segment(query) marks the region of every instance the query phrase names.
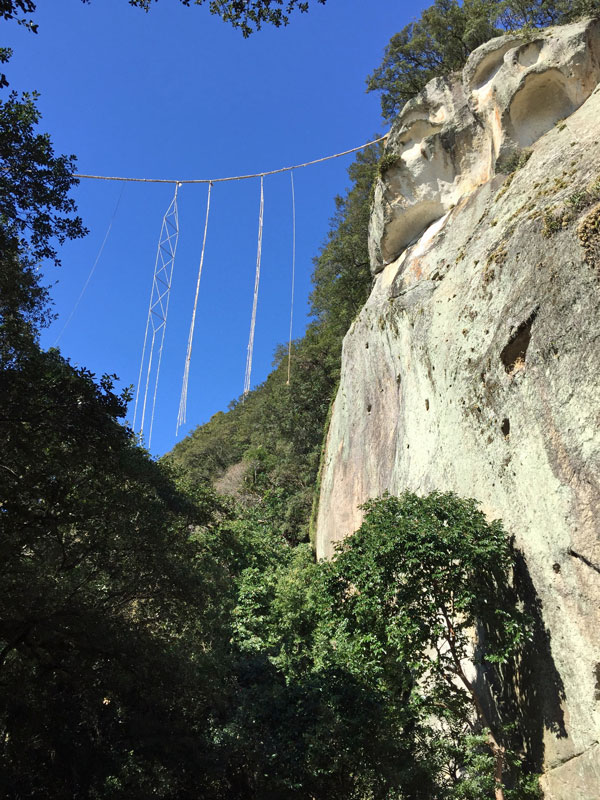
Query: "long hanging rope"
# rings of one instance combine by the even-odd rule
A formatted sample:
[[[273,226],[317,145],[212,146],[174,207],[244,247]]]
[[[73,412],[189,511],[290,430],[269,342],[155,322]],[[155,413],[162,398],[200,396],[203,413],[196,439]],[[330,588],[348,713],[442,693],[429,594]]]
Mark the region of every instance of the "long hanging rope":
[[[111,231],[121,200],[125,186],[123,186],[119,195],[111,218],[103,240],[97,254],[94,262],[81,291],[64,325],[55,340],[54,345],[56,347],[75,314],[80,303],[91,280],[98,264]]]
[[[219,178],[191,179],[171,179],[137,178],[83,174],[75,174],[74,177],[80,179],[153,183],[189,184],[206,183],[213,183],[251,179],[293,170],[298,169],[347,155],[364,149],[386,139],[388,134],[374,140],[353,148],[331,155],[292,166],[288,166],[266,172]]]
[[[147,350],[148,357],[139,432],[143,433],[145,422],[147,402],[154,357],[158,351],[148,442],[149,448],[151,443],[159,375],[166,327],[172,277],[179,232],[177,199],[179,184],[176,184],[173,198],[163,218],[157,252],[141,361],[135,401],[133,427],[135,428],[141,391],[142,379]]]
[[[293,171],[290,170],[292,203],[292,270],[291,293],[290,318],[288,353],[288,361],[287,380],[286,385],[290,385],[291,367],[292,333],[294,305],[295,273],[296,255],[296,218],[295,195]]]
[[[200,284],[203,267],[205,252],[210,206],[212,183],[209,183],[206,210],[205,222],[202,246],[192,316],[188,340],[188,344],[185,362],[184,372],[178,417],[176,428],[176,436],[178,433],[180,426],[186,422],[187,402],[189,375],[196,315]]]
[[[255,281],[252,313],[249,339],[247,351],[246,369],[243,395],[244,399],[248,394],[250,390],[251,373],[253,352],[255,327],[261,263],[263,222],[264,202],[264,176],[260,175],[260,201],[259,218],[258,239]]]

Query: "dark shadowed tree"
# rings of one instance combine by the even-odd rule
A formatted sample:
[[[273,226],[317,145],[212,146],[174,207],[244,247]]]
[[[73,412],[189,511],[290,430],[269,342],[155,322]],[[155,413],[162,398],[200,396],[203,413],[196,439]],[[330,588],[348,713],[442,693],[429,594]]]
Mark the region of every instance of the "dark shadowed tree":
[[[208,5],[210,13],[217,15],[234,27],[240,29],[245,37],[261,29],[265,23],[279,27],[287,25],[294,10],[305,14],[309,9],[309,0],[179,0],[185,6]],[[35,31],[38,27],[24,16],[35,12],[37,3],[33,0],[0,0],[0,18],[8,20],[15,19]],[[129,4],[148,11],[157,0],[128,0]],[[325,4],[326,0],[315,0],[320,4]],[[81,0],[86,4],[92,0]]]

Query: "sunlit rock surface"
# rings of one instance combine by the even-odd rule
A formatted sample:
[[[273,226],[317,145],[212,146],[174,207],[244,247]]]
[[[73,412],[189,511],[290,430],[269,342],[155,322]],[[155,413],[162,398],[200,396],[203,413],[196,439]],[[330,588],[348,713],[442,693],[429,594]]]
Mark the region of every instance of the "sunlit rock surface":
[[[474,52],[466,65],[461,78],[437,79],[429,83],[423,92],[405,106],[393,126],[387,141],[384,173],[376,188],[369,246],[373,271],[379,271],[422,234],[428,225],[452,208],[465,195],[501,171],[562,119],[568,116],[588,98],[600,79],[600,23],[586,21],[547,30],[531,40],[524,40],[511,35],[492,40]]]
[[[330,557],[335,543],[360,526],[360,503],[383,492],[450,490],[479,500],[489,517],[501,518],[525,556],[518,580],[524,601],[537,620],[536,639],[519,678],[521,719],[527,732],[526,748],[545,773],[546,800],[600,800],[600,777],[600,253],[600,26],[586,22],[550,30],[530,42],[503,36],[474,52],[460,79],[433,82],[403,110],[388,139],[387,152],[398,159],[378,183],[371,227],[373,293],[345,339],[340,389],[334,405],[323,464],[317,534],[318,556]],[[530,158],[508,177],[496,170],[516,165],[523,149],[531,150]]]

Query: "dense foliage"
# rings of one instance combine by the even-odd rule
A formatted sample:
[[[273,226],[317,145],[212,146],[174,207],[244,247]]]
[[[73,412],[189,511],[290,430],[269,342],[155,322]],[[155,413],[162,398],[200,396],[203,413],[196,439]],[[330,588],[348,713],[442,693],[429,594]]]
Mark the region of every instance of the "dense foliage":
[[[275,784],[283,797],[410,798],[482,800],[490,796],[525,799],[537,797],[536,783],[523,773],[521,758],[510,750],[514,738],[501,728],[492,730],[484,688],[470,681],[463,666],[473,653],[473,631],[476,625],[481,631],[475,657],[483,671],[508,662],[523,646],[529,626],[507,590],[514,557],[508,540],[499,522],[488,524],[474,502],[462,500],[451,494],[433,494],[423,499],[407,493],[402,498],[386,497],[366,504],[364,525],[341,545],[332,562],[316,564],[306,545],[279,552],[267,519],[255,555],[269,542],[265,558],[248,565],[240,574],[234,620],[235,642],[249,663],[255,665],[260,679],[252,684],[252,702],[264,709],[258,722],[261,743],[267,741],[273,760],[256,796],[271,796]],[[284,759],[284,772],[277,773],[280,757]],[[265,669],[272,676],[263,683]]]
[[[242,31],[244,37],[248,37],[252,32],[260,30],[263,24],[267,23],[279,27],[287,25],[289,21],[289,15],[296,10],[305,14],[309,9],[309,0],[221,0],[217,3],[212,0],[209,4],[210,13],[219,15],[223,19]],[[129,0],[130,4],[147,10],[151,7],[153,0]],[[184,6],[203,5],[207,0],[179,0]],[[315,0],[321,4],[325,4],[326,0]]]
[[[368,91],[381,91],[382,112],[385,119],[392,120],[407,101],[413,97],[433,78],[447,75],[462,68],[471,52],[489,39],[509,31],[524,28],[532,29],[567,22],[581,16],[599,14],[600,0],[461,0],[435,0],[434,4],[425,9],[418,20],[409,24],[393,36],[387,47],[381,64],[368,79]]]
[[[207,773],[202,760],[209,722],[222,696],[221,666],[228,639],[224,629],[227,604],[219,559],[190,532],[208,527],[220,508],[209,491],[198,488],[193,499],[179,492],[164,468],[154,464],[119,420],[125,415],[128,396],[115,394],[110,375],[98,381],[85,369],[74,369],[56,350],[42,351],[38,343],[39,328],[48,319],[47,295],[35,266],[41,257],[56,260],[55,243],[84,232],[67,193],[73,183],[74,160],[53,154],[48,138],[36,133],[37,114],[32,98],[11,96],[1,105],[0,281],[0,434],[4,445],[0,462],[0,791],[4,797],[148,797],[150,784],[166,784],[180,796],[199,786]],[[187,753],[188,774],[180,774],[182,752]]]

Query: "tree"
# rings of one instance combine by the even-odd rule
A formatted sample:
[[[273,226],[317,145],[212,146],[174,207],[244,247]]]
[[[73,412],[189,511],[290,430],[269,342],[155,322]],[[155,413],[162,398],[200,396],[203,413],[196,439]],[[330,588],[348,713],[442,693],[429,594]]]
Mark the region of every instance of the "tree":
[[[209,0],[209,11],[241,30],[244,37],[248,37],[252,33],[261,29],[264,23],[279,27],[287,25],[292,11],[298,11],[305,14],[309,9],[309,0]],[[33,14],[36,9],[36,2],[32,0],[0,0],[0,18],[8,20],[16,19],[20,24],[25,24],[35,32],[38,27],[19,14]],[[129,0],[129,4],[148,11],[156,0]],[[185,6],[204,5],[207,0],[179,0]],[[326,0],[316,0],[321,4],[325,4]],[[86,4],[92,0],[81,0]]]
[[[11,20],[15,19],[22,24],[26,24],[34,30],[37,28],[23,18],[18,16],[20,14],[31,14],[37,9],[34,0],[0,0],[0,19]]]
[[[384,119],[391,120],[409,99],[413,97],[433,78],[451,73],[461,68],[472,50],[501,32],[496,20],[499,5],[498,0],[466,0],[461,4],[456,0],[435,0],[434,4],[423,11],[418,21],[409,24],[392,37],[386,49],[382,63],[367,80],[367,91],[381,91],[382,112]]]
[[[259,514],[245,524],[245,537],[254,529],[255,545],[250,551],[255,557],[239,574],[233,638],[239,650],[238,678],[241,687],[236,712],[232,717],[228,746],[251,797],[326,798],[333,800],[362,800],[366,797],[395,799],[400,786],[407,789],[412,779],[419,778],[421,787],[427,786],[426,771],[415,761],[410,734],[402,735],[406,722],[405,707],[356,671],[319,635],[329,616],[331,599],[324,579],[324,565],[316,563],[309,545],[288,548],[272,531],[260,513],[263,534],[257,537]]]
[[[313,290],[310,299],[312,312],[319,321],[341,337],[345,335],[356,314],[365,303],[371,287],[371,277],[368,250],[368,229],[371,210],[372,189],[377,173],[378,164],[384,145],[380,143],[359,153],[348,171],[352,184],[346,194],[335,198],[336,212],[331,221],[326,242],[318,256],[314,259]]]
[[[0,359],[7,365],[25,340],[35,338],[37,331],[50,320],[47,290],[40,284],[39,261],[48,260],[58,263],[57,247],[66,240],[83,236],[86,232],[81,220],[75,213],[75,204],[68,194],[77,181],[73,176],[75,161],[73,156],[56,156],[48,136],[37,131],[40,116],[35,105],[35,95],[24,95],[20,98],[12,92],[7,99],[0,102]]]
[[[464,728],[476,735],[483,729],[491,756],[492,778],[488,784],[497,800],[510,796],[503,785],[509,756],[480,687],[467,673],[467,663],[474,658],[481,666],[503,664],[523,647],[529,632],[526,621],[514,605],[508,589],[514,558],[510,543],[499,521],[488,523],[474,501],[435,492],[423,498],[407,493],[398,498],[389,496],[365,504],[365,519],[359,530],[341,544],[330,567],[329,586],[335,605],[337,621],[329,636],[335,638],[338,650],[345,650],[358,673],[380,685],[396,686],[396,693],[404,692],[426,732],[429,719],[436,717],[456,739],[456,733],[466,742]],[[463,771],[473,757],[463,747],[461,776],[457,771],[443,779],[455,784],[444,789],[444,796],[459,796],[470,776]],[[435,742],[435,734],[424,734],[422,738]],[[476,629],[480,633],[475,646],[473,636]]]
[[[211,722],[219,712],[229,662],[228,605],[231,601],[224,565],[206,533],[220,508],[210,492],[197,488],[193,498],[179,491],[165,466],[154,464],[122,421],[129,393],[116,394],[111,375],[97,381],[89,371],[72,367],[57,350],[41,351],[38,331],[49,320],[48,295],[39,278],[39,261],[58,262],[58,244],[85,233],[68,193],[73,184],[74,158],[55,155],[48,137],[36,131],[39,116],[32,96],[11,96],[0,104],[0,430],[3,445],[0,469],[0,795],[11,797],[179,798],[208,794],[215,775]]]
[[[242,31],[244,37],[248,37],[251,33],[260,30],[263,24],[267,23],[279,27],[287,25],[289,21],[289,15],[295,10],[305,13],[309,8],[309,0],[225,0],[220,2],[210,1],[209,6],[210,13],[215,14]],[[135,5],[147,10],[151,7],[153,0],[130,0],[131,5]],[[180,0],[184,6],[197,5],[203,5],[207,0]],[[316,0],[321,4],[325,4],[326,0]]]

